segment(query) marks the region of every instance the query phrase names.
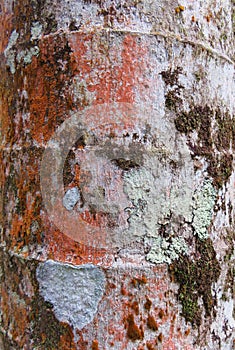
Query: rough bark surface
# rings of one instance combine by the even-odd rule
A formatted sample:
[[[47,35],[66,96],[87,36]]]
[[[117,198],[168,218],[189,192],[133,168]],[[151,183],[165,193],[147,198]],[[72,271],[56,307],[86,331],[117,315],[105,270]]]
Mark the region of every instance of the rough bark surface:
[[[0,21],[1,167],[0,171],[1,269],[1,305],[0,348],[4,350],[41,350],[64,349],[121,350],[170,350],[235,349],[234,224],[235,177],[234,164],[235,136],[235,105],[234,54],[235,8],[234,0],[176,1],[40,0],[0,0]]]

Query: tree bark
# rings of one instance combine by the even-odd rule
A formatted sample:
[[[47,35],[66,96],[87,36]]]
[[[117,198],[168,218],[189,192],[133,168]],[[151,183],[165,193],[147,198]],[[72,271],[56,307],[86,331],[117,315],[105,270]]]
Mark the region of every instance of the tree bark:
[[[177,1],[42,0],[2,0],[0,9],[1,101],[1,211],[1,310],[0,349],[35,349],[88,349],[99,350],[164,349],[235,349],[234,223],[235,176],[233,155],[235,147],[234,20],[234,0]]]

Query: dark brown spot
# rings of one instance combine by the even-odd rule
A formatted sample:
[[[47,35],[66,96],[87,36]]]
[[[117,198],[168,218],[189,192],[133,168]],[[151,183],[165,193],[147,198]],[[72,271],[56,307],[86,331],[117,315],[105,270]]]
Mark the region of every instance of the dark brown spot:
[[[130,314],[127,319],[128,326],[127,331],[127,335],[130,339],[134,341],[137,340],[143,339],[144,333],[142,328],[137,326],[135,323],[134,319],[134,315],[132,314]]]
[[[146,301],[144,305],[144,307],[148,312],[150,310],[152,305],[152,301],[146,296]]]
[[[133,160],[128,160],[127,158],[127,160],[123,158],[118,158],[120,159],[113,159],[112,162],[117,166],[123,170],[126,171],[130,170],[130,169],[139,167],[140,165]]]
[[[152,330],[155,331],[159,330],[158,329],[158,326],[153,316],[149,314],[148,316],[147,323],[147,327]]]

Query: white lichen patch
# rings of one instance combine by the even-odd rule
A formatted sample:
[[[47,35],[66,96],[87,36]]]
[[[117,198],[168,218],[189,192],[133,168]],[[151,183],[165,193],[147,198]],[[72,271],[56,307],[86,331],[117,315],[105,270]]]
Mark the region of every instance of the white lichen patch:
[[[153,239],[151,244],[151,248],[148,254],[147,255],[147,260],[153,263],[158,264],[165,263],[169,264],[174,260],[180,257],[180,255],[189,253],[188,252],[188,247],[186,242],[183,237],[174,237],[168,240],[163,238],[159,236],[159,237]]]
[[[39,283],[39,291],[44,300],[52,304],[55,315],[58,320],[62,322],[65,322],[72,326],[75,334],[76,334],[76,329],[80,330],[92,321],[97,311],[98,305],[103,295],[105,288],[105,275],[101,269],[91,264],[87,264],[79,266],[75,266],[49,260],[44,263],[39,264],[36,272],[36,276]]]
[[[194,196],[193,220],[192,225],[195,231],[195,235],[196,235],[201,239],[206,239],[208,236],[208,228],[211,223],[213,211],[213,208],[215,204],[216,192],[210,180],[207,180],[199,190],[197,190]]]
[[[63,204],[66,209],[70,211],[73,210],[74,206],[79,202],[81,198],[79,190],[77,187],[73,187],[73,188],[68,189],[63,198]]]

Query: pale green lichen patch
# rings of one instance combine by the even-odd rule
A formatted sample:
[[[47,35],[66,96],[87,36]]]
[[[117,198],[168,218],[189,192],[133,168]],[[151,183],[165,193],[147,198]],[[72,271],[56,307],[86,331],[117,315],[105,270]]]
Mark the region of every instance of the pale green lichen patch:
[[[38,56],[40,50],[38,46],[34,45],[32,41],[38,40],[39,39],[42,32],[42,26],[39,22],[35,22],[31,29],[31,38],[30,45],[32,46],[26,49],[17,50],[17,44],[19,41],[19,33],[17,33],[15,29],[11,35],[7,46],[4,52],[4,54],[6,58],[6,63],[9,68],[11,73],[14,74],[16,70],[16,66],[17,62],[19,64],[23,63],[25,65],[30,64],[32,61],[33,56]]]
[[[35,46],[27,50],[20,51],[17,55],[17,61],[18,63],[23,62],[25,64],[30,64],[32,61],[33,56],[37,56],[39,53],[39,47]]]
[[[142,236],[148,233],[148,231],[155,231],[156,229],[157,223],[155,219],[156,217],[154,214],[156,210],[159,212],[163,207],[163,205],[161,209],[161,200],[157,201],[154,195],[154,189],[153,185],[155,181],[152,173],[147,169],[144,168],[140,169],[132,169],[131,171],[124,174],[124,190],[127,194],[133,205],[132,207],[126,209],[129,213],[129,230],[133,234],[137,236]],[[164,211],[167,211],[166,207]]]
[[[6,56],[7,65],[10,69],[11,73],[14,74],[15,72],[15,57],[14,46],[16,45],[18,37],[19,37],[19,33],[16,32],[16,30],[14,30],[11,35],[9,39],[8,45],[7,46],[4,52],[5,58]]]
[[[197,235],[199,239],[206,239],[208,236],[208,228],[211,223],[213,212],[213,208],[215,204],[216,192],[210,180],[206,180],[201,189],[196,191],[194,198],[193,220],[192,225],[194,229],[195,235]]]
[[[185,164],[180,165],[176,157],[175,165],[179,165],[178,174],[175,177],[174,172],[171,168],[173,162],[169,157],[166,161],[162,161],[159,155],[147,154],[143,167],[133,169],[123,174],[124,186],[124,191],[132,203],[132,207],[126,209],[129,213],[129,227],[128,232],[136,236],[159,237],[158,231],[163,221],[172,214],[175,217],[184,217],[186,221],[192,221],[192,198],[193,194],[192,173],[192,162],[185,157]],[[180,178],[183,189],[179,188],[179,178]],[[181,171],[184,165],[185,171]],[[186,175],[192,175],[189,177]]]
[[[176,136],[171,138],[177,140],[175,149],[169,138],[168,140],[168,133],[163,137],[162,144],[160,141],[150,144],[143,156],[143,165],[133,168],[123,173],[124,191],[128,198],[132,204],[129,208],[124,208],[129,215],[128,222],[129,225],[125,235],[140,239],[149,247],[149,251],[146,256],[147,260],[156,264],[165,263],[169,264],[176,259],[189,252],[187,239],[193,228],[186,223],[191,223],[193,218],[193,163],[188,149],[184,144],[182,139]],[[172,135],[175,129],[171,129]]]
[[[156,168],[151,173],[149,168],[132,169],[131,171],[124,174],[125,191],[133,204],[133,208],[129,208],[130,213],[129,218],[129,231],[136,236],[144,236],[145,243],[151,247],[149,252],[146,257],[147,260],[155,264],[166,263],[170,264],[173,261],[188,252],[188,247],[184,237],[174,237],[174,229],[168,237],[162,237],[159,232],[164,218],[167,223],[173,209],[176,216],[179,215],[178,210],[179,206],[172,206],[172,200],[166,198],[166,193],[167,185],[169,180],[163,170],[161,163],[158,161],[158,172]],[[160,174],[158,178],[156,177],[157,173]],[[158,183],[159,177],[160,179],[160,183]],[[181,196],[181,200],[185,197]]]
[[[185,255],[188,251],[188,247],[186,242],[184,238],[182,237],[174,237],[170,239],[166,239],[159,236],[159,237],[155,238],[152,243],[151,249],[147,255],[147,260],[153,263],[159,264],[161,263],[165,263],[169,264],[176,259],[178,259],[181,255]]]
[[[42,33],[43,28],[41,23],[37,22],[34,22],[31,28],[31,40],[35,40],[39,39]]]

